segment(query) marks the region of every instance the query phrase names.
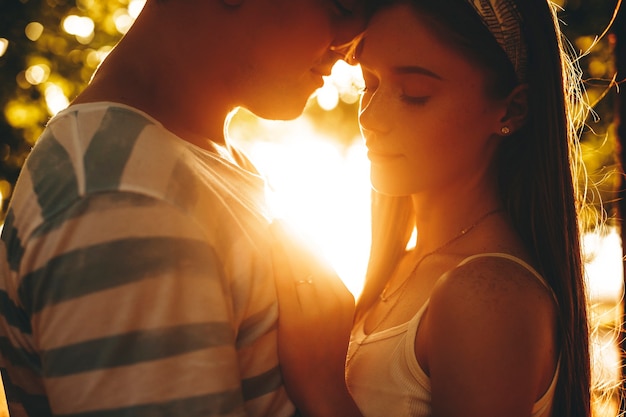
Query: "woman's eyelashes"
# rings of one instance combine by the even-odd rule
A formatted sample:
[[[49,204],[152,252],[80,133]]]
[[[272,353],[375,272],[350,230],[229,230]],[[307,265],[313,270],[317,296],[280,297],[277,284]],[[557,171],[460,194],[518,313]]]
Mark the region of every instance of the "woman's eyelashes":
[[[399,92],[398,95],[400,100],[408,104],[415,105],[422,105],[426,104],[431,97],[430,95],[409,93],[403,92]],[[360,95],[368,94],[372,94],[376,92],[377,86],[370,86],[366,84],[366,85],[359,90]]]
[[[438,83],[430,80],[418,75],[419,76],[410,76],[403,79],[401,81],[398,85],[401,100],[409,104],[418,105],[425,105],[428,101],[438,89]]]
[[[423,105],[427,103],[430,98],[430,96],[419,96],[409,95],[404,93],[400,96],[402,100],[403,101],[409,104],[416,105]]]
[[[402,102],[413,105],[422,105],[426,104],[432,95],[434,87],[430,84],[421,80],[410,79],[389,80],[386,84],[385,90],[393,96],[395,95]],[[373,72],[368,70],[362,69],[364,83],[364,87],[359,90],[359,94],[373,94],[377,92],[379,88],[380,80],[378,76]]]

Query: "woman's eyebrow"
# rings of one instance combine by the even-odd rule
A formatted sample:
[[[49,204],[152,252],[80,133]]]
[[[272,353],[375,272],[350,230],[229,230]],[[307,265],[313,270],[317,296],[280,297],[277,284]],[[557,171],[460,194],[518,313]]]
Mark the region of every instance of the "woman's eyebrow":
[[[400,75],[409,74],[416,74],[423,75],[439,80],[444,80],[441,76],[423,67],[419,66],[396,66],[392,68],[393,72]]]

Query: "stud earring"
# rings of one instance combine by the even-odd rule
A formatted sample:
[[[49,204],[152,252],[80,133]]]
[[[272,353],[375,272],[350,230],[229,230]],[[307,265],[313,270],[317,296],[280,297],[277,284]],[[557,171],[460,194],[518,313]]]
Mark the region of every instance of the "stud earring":
[[[501,134],[507,136],[505,135],[509,135],[511,132],[510,128],[507,126],[503,126],[501,129]]]

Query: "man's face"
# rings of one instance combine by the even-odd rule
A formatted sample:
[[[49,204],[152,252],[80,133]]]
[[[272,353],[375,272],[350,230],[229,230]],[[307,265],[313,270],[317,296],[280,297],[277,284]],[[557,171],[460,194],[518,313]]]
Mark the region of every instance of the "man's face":
[[[333,50],[338,46],[348,43],[364,29],[366,23],[363,8],[363,0],[244,0],[249,8],[243,16],[248,20],[249,38],[243,40],[250,45],[249,54],[246,58],[248,76],[244,77],[248,82],[241,91],[245,101],[240,104],[262,117],[274,119],[290,119],[298,116],[312,93],[323,84],[322,76],[329,75],[333,65],[342,55],[342,50]]]

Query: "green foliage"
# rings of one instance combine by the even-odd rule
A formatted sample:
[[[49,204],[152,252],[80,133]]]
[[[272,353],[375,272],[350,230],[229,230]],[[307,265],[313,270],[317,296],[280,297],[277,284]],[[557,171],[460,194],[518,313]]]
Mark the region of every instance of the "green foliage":
[[[592,228],[595,224],[597,213],[614,221],[617,217],[617,194],[621,179],[621,171],[619,159],[619,142],[614,112],[617,106],[618,96],[614,78],[617,70],[614,53],[617,39],[612,29],[600,39],[598,39],[607,29],[618,4],[617,0],[569,0],[559,17],[568,24],[562,26],[567,37],[572,43],[574,53],[578,54],[589,101],[593,108],[582,135],[581,144],[584,161],[588,176],[588,189],[587,200],[596,213],[591,215],[588,227]]]
[[[82,90],[102,58],[123,35],[116,27],[115,19],[123,19],[129,2],[125,0],[4,0],[0,6],[0,37],[9,42],[5,54],[0,57],[0,192],[4,200],[0,200],[4,209],[25,158],[36,141],[48,119],[63,107]],[[81,22],[89,33],[84,36],[70,34],[63,26],[68,15],[89,18]],[[93,31],[88,30],[93,24]]]

